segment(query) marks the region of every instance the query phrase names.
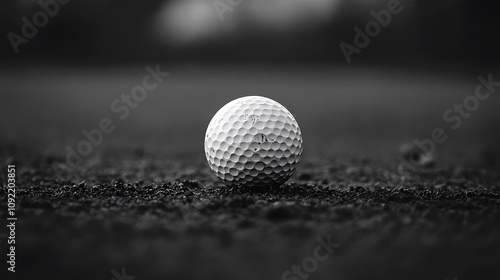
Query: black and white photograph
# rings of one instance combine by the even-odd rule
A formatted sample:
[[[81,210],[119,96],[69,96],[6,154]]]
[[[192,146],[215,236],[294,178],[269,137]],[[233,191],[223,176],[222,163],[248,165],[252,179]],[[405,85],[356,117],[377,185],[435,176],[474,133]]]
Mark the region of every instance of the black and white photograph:
[[[384,280],[500,280],[500,128],[500,2],[480,0],[176,0],[2,0],[0,4],[0,167],[0,279],[46,280]]]

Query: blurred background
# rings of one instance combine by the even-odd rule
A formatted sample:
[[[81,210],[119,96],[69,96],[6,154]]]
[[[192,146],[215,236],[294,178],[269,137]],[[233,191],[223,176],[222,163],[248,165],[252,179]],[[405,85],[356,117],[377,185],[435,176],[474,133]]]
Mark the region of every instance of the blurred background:
[[[443,120],[443,113],[476,91],[478,75],[498,77],[500,18],[496,16],[500,4],[490,1],[445,0],[399,1],[403,12],[392,16],[391,21],[360,53],[351,55],[352,62],[348,63],[339,46],[342,41],[354,45],[355,27],[363,28],[373,17],[369,11],[387,9],[388,0],[245,0],[241,1],[209,0],[155,0],[144,2],[121,0],[69,1],[65,4],[53,1],[9,0],[0,4],[0,32],[3,36],[0,42],[0,89],[6,99],[0,103],[1,144],[64,154],[66,145],[74,145],[84,137],[80,131],[97,128],[101,118],[111,118],[117,127],[98,149],[120,145],[125,147],[202,154],[204,131],[214,113],[229,100],[246,95],[264,95],[279,101],[295,114],[304,132],[307,155],[320,155],[325,152],[383,155],[396,151],[400,143],[431,137],[433,128],[442,127],[449,135],[449,141],[438,147],[440,151],[451,150],[458,156],[467,157],[486,153],[492,155],[497,152],[500,99],[494,94],[455,132]],[[145,67],[159,65],[170,76],[122,121],[109,109],[112,102],[141,82],[146,73]],[[43,7],[53,12],[33,38],[24,38],[16,55],[11,33],[22,36],[24,20],[44,20],[42,15],[36,19]]]

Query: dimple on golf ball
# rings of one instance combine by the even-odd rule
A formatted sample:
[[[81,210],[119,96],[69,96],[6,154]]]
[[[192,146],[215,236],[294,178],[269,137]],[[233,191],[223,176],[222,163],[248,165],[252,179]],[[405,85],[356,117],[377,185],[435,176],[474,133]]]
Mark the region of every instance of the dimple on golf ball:
[[[301,157],[303,144],[301,131],[297,122],[291,113],[283,106],[277,102],[266,97],[254,96],[248,96],[231,101],[219,110],[212,119],[207,129],[205,139],[205,153],[209,166],[222,181],[231,186],[247,186],[251,187],[272,186],[279,186],[286,182],[293,174],[296,169]]]

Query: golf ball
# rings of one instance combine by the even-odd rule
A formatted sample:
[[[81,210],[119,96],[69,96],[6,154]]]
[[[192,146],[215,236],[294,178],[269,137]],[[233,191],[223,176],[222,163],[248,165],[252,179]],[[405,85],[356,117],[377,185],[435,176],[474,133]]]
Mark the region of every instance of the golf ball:
[[[271,186],[280,186],[290,178],[296,169],[301,157],[303,144],[301,131],[297,122],[291,113],[283,106],[277,102],[268,98],[257,96],[248,96],[231,101],[219,110],[212,119],[206,132],[205,141],[205,153],[209,166],[217,176],[229,186],[248,186],[252,187]]]

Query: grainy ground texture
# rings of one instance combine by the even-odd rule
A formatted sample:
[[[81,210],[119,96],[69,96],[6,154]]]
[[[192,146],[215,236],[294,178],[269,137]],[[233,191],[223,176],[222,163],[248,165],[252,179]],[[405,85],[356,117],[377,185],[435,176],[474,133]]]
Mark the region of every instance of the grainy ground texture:
[[[500,176],[491,170],[465,165],[449,165],[407,172],[397,170],[398,163],[365,158],[306,160],[295,177],[287,184],[278,188],[247,189],[225,187],[210,174],[202,157],[172,161],[145,154],[124,156],[109,154],[98,162],[88,163],[77,174],[58,167],[61,159],[47,156],[28,161],[17,158],[18,166],[18,277],[25,279],[113,279],[112,270],[120,272],[125,267],[125,274],[141,279],[278,279],[295,264],[301,266],[306,258],[313,257],[320,238],[340,245],[325,261],[305,263],[310,274],[303,269],[303,279],[403,279],[498,279],[497,263],[500,258]],[[6,190],[0,192],[2,214],[6,207]],[[297,279],[295,275],[291,274],[283,279]]]

